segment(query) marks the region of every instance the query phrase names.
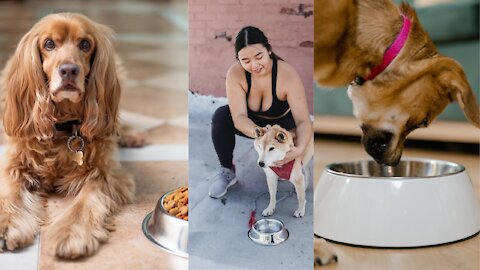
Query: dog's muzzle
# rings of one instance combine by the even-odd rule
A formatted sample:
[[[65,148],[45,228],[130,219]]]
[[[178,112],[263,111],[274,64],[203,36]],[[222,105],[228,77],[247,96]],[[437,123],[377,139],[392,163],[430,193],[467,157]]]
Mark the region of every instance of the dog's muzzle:
[[[364,147],[366,151],[376,162],[380,164],[395,165],[394,163],[399,163],[390,159],[389,155],[390,153],[391,142],[393,137],[393,133],[388,131],[378,130],[368,126],[362,126],[363,135],[361,140]]]

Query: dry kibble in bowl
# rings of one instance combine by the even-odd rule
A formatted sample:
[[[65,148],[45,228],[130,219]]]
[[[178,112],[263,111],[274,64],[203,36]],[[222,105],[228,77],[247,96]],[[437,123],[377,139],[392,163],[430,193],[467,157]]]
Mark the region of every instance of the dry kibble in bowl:
[[[166,211],[171,215],[184,220],[188,220],[188,187],[184,186],[177,189],[173,191],[163,199],[163,206]]]

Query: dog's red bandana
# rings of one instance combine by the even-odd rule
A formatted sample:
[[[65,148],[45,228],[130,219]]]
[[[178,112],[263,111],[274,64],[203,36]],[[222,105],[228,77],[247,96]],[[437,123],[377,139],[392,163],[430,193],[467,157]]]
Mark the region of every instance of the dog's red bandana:
[[[391,45],[392,46],[388,47],[384,54],[383,59],[381,64],[372,68],[369,75],[364,80],[372,80],[380,73],[386,69],[389,65],[396,57],[404,46],[406,42],[411,29],[411,21],[407,17],[402,14],[403,22],[403,26],[399,34]]]
[[[271,166],[270,167],[279,177],[279,178],[287,180],[291,178],[290,177],[293,167],[295,160],[293,160],[279,167]]]

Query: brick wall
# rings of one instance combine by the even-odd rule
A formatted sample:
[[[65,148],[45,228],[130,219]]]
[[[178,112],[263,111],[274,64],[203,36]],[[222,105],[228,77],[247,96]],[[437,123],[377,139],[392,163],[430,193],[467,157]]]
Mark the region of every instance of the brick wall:
[[[274,52],[296,68],[303,81],[309,102],[309,110],[313,112],[313,10],[313,0],[189,0],[189,87],[191,91],[203,94],[209,94],[217,96],[225,96],[225,78],[227,69],[235,60],[234,42],[236,35],[241,28],[248,25],[259,27],[265,34],[269,40]],[[231,41],[224,37],[214,38],[222,35],[222,31]],[[301,12],[301,5],[303,5],[303,12]]]

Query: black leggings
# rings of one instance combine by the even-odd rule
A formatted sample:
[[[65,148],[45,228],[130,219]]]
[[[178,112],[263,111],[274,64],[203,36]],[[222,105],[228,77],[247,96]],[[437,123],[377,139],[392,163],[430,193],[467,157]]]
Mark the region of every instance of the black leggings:
[[[211,131],[214,147],[220,162],[221,166],[228,168],[233,168],[233,153],[235,145],[235,135],[238,135],[250,138],[235,128],[228,104],[217,109],[213,115],[212,120],[212,127]],[[295,123],[291,111],[288,114],[278,119],[266,119],[250,114],[248,116],[256,125],[263,127],[268,124],[273,125],[277,124],[286,129],[291,130],[295,128]]]

